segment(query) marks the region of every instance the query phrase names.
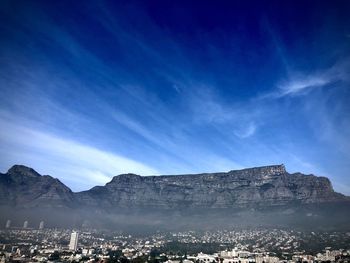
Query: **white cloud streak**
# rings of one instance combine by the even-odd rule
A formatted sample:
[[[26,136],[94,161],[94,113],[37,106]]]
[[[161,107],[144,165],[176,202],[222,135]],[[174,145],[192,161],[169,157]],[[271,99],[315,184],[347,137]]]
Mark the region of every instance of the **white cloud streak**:
[[[301,79],[294,79],[284,84],[279,87],[279,92],[278,96],[280,97],[299,94],[303,92],[306,92],[311,89],[321,87],[330,83],[332,81],[322,76],[310,76],[312,77],[308,77]]]
[[[291,74],[287,81],[282,81],[277,87],[279,87],[272,92],[264,95],[260,97],[260,99],[273,98],[277,99],[283,97],[301,95],[305,95],[315,89],[321,88],[336,82],[349,82],[350,63],[348,62],[348,58],[339,61],[327,69],[321,70],[316,71],[310,74],[298,74],[300,73]]]
[[[97,184],[103,184],[109,181],[112,176],[122,173],[131,172],[144,175],[157,174],[157,170],[139,162],[122,156],[117,154],[100,150],[91,146],[67,139],[58,137],[52,134],[45,133],[27,128],[17,124],[10,123],[4,119],[0,119],[1,128],[0,133],[1,155],[5,157],[2,166],[6,165],[10,166],[16,163],[28,165],[37,169],[45,173],[49,173],[53,176],[58,177],[71,186],[73,181],[76,188],[72,190],[84,190]],[[0,167],[7,170],[10,167]]]

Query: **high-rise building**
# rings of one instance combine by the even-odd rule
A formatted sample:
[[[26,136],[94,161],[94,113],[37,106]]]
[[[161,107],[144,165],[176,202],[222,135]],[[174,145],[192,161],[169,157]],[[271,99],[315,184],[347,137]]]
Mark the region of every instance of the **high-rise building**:
[[[6,224],[6,228],[10,228],[11,224],[11,220],[7,220]]]
[[[28,228],[28,221],[24,221],[23,228]]]
[[[39,229],[42,230],[44,227],[44,221],[41,221],[39,225]]]
[[[78,232],[73,231],[71,234],[71,236],[69,246],[69,250],[75,251],[77,250],[78,240]]]

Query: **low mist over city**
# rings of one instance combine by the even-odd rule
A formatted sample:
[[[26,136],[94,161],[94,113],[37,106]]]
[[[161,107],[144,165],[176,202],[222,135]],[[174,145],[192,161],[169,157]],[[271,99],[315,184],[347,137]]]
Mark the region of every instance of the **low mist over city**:
[[[0,4],[0,263],[62,262],[149,263],[350,263],[350,2],[345,0],[325,1],[286,1],[194,0],[184,1],[156,0],[134,1],[116,0],[86,1],[2,0]]]

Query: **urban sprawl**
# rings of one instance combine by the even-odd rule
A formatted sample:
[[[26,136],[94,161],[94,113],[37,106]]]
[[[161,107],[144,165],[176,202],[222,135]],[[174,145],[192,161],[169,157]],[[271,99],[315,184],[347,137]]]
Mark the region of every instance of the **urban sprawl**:
[[[157,232],[153,234],[133,235],[120,231],[99,231],[91,229],[87,230],[57,229],[45,228],[43,220],[35,229],[30,227],[26,220],[21,227],[12,227],[11,222],[7,221],[4,229],[0,230],[0,263],[13,262],[86,262],[155,263],[285,263],[298,262],[302,263],[325,262],[350,262],[350,232],[333,232],[321,231],[317,232],[280,229],[246,229],[201,231],[169,232]]]

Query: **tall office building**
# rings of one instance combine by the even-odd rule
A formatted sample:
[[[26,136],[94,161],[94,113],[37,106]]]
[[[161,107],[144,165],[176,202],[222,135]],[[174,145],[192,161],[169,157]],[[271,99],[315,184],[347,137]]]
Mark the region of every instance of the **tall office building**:
[[[44,221],[41,221],[39,225],[39,229],[42,230],[44,227]]]
[[[10,228],[11,224],[11,220],[7,220],[6,224],[6,228]]]
[[[24,221],[23,228],[28,228],[28,221]]]
[[[73,231],[71,234],[71,236],[69,246],[69,250],[75,251],[77,250],[78,240],[78,232]]]

